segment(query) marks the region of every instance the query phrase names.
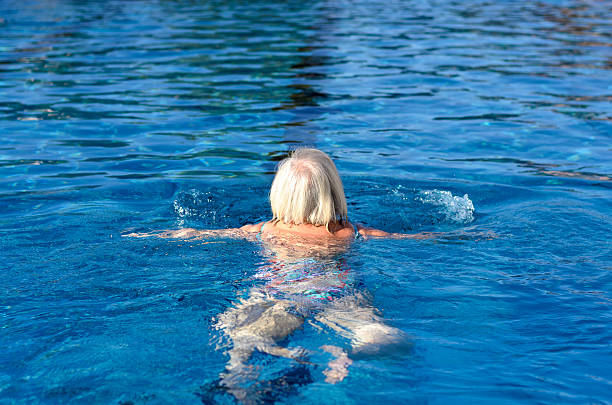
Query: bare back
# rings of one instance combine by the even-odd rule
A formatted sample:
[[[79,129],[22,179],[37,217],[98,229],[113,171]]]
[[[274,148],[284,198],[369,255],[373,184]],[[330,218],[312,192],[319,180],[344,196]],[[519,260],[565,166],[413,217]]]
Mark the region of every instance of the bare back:
[[[349,223],[330,223],[329,230],[323,226],[317,226],[310,224],[286,224],[280,221],[270,221],[246,225],[239,229],[251,233],[258,233],[279,236],[298,236],[306,238],[314,238],[318,239],[322,238],[329,239],[347,239],[355,237],[355,229],[353,225]]]

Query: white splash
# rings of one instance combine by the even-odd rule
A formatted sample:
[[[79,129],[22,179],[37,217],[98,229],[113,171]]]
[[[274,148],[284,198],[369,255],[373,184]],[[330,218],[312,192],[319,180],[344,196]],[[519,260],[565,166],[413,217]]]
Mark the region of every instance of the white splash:
[[[204,193],[196,189],[192,189],[187,192],[180,193],[177,199],[173,202],[175,212],[179,218],[184,218],[188,217],[201,218],[205,217],[215,221],[217,212],[206,205],[212,201],[212,196],[208,193]]]
[[[435,190],[426,190],[422,191],[416,196],[416,200],[420,201],[426,204],[430,204],[440,207],[440,212],[445,215],[445,219],[451,221],[459,223],[471,223],[474,219],[474,207],[472,202],[466,193],[463,197],[453,196],[451,192],[444,190]]]

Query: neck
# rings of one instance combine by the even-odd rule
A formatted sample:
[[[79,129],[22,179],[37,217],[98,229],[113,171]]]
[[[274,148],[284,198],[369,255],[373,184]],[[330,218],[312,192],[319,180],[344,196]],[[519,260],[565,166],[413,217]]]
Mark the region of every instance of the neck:
[[[324,229],[329,232],[334,233],[344,228],[345,224],[339,221],[335,221],[331,222],[326,226],[322,224],[318,225],[309,223],[303,223],[299,224],[291,223],[286,223],[280,220],[275,222],[275,226],[278,226],[279,228],[294,229],[294,230],[301,229]]]

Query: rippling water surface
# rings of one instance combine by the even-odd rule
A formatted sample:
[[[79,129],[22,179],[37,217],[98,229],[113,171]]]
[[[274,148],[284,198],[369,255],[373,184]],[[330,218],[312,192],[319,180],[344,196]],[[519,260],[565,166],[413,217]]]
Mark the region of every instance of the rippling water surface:
[[[411,336],[411,353],[354,360],[344,381],[335,385],[325,383],[322,372],[328,357],[317,349],[322,344],[348,345],[340,336],[308,322],[282,344],[310,349],[309,365],[258,353],[250,362],[261,373],[246,402],[417,403],[609,403],[612,390],[611,351],[612,104],[612,7],[609,1],[418,1],[258,2],[5,0],[0,3],[0,286],[1,342],[0,403],[102,403],[235,402],[218,380],[228,358],[212,321],[253,284],[253,274],[263,260],[260,247],[247,241],[217,239],[214,243],[121,238],[121,233],[191,226],[203,228],[231,227],[268,218],[267,192],[276,163],[291,149],[305,144],[331,153],[345,181],[351,219],[387,230],[445,232],[438,240],[357,241],[346,261],[387,322]]]

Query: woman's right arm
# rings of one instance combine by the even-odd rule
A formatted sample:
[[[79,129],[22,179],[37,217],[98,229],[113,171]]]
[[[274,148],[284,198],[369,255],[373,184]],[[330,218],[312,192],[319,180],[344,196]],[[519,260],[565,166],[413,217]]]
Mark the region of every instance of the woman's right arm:
[[[391,233],[357,224],[358,233],[366,238],[372,237],[377,238],[404,239],[431,239],[454,240],[469,240],[492,239],[498,236],[490,231],[481,231],[473,229],[465,229],[449,232],[422,232],[413,234],[399,233]]]
[[[436,238],[437,235],[442,235],[441,233],[437,233],[425,232],[413,234],[396,233],[392,233],[369,227],[357,224],[358,233],[366,238],[372,237],[375,238],[408,239],[431,239]]]

